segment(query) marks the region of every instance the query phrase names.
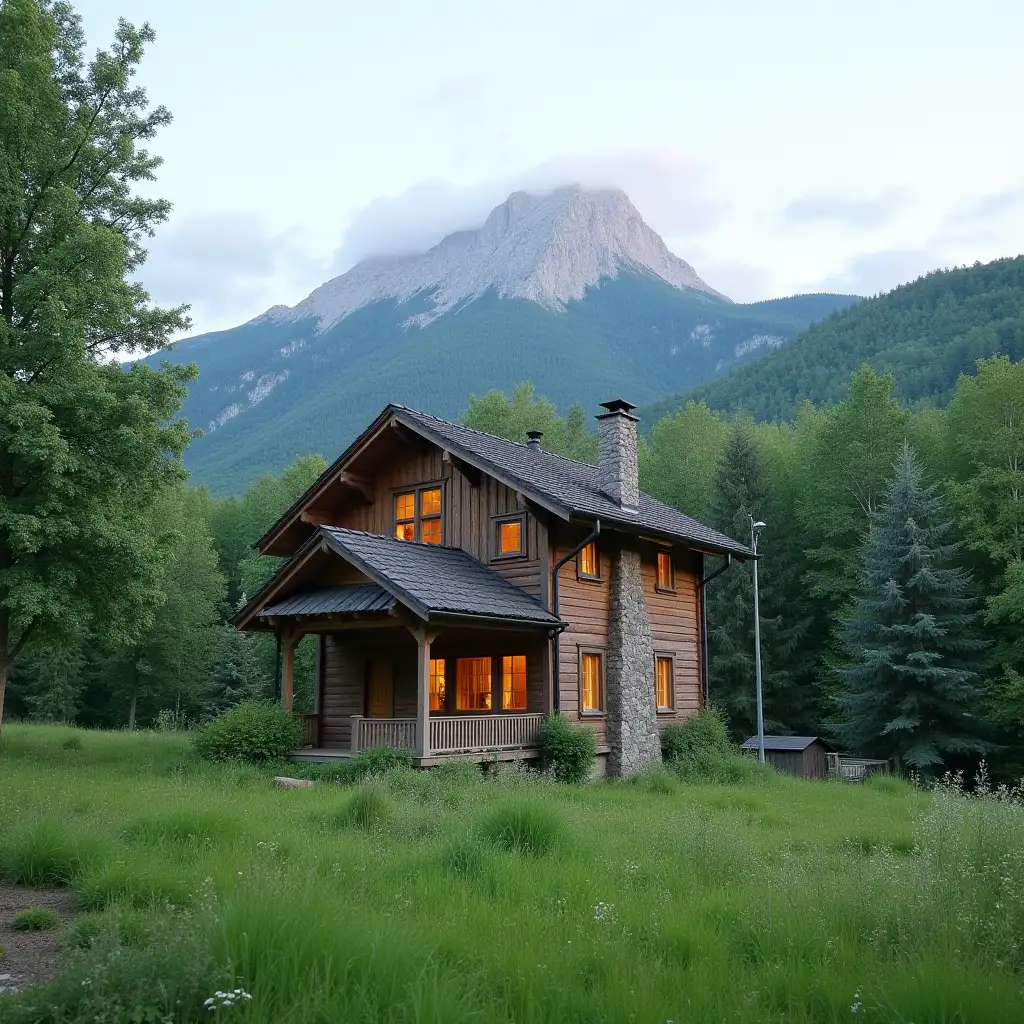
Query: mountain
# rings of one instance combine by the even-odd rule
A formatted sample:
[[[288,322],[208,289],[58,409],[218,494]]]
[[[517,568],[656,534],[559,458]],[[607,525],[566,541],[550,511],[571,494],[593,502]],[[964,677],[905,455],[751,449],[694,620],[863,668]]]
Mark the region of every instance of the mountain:
[[[884,294],[864,300],[806,328],[791,344],[671,398],[656,402],[639,410],[645,428],[692,400],[706,402],[711,408],[727,412],[745,411],[759,420],[791,420],[805,399],[817,405],[833,405],[843,398],[851,373],[864,363],[894,374],[898,396],[908,404],[946,404],[961,373],[973,374],[977,359],[1003,353],[1016,361],[1024,358],[1024,255],[952,270],[936,271]]]
[[[317,288],[294,307],[275,306],[245,325],[179,342],[172,354],[174,361],[196,363],[201,371],[184,407],[189,422],[207,433],[192,444],[185,460],[195,479],[223,492],[240,489],[262,471],[279,471],[299,454],[339,452],[389,400],[451,418],[463,413],[470,395],[532,379],[540,392],[563,407],[577,399],[591,406],[620,393],[640,403],[697,384],[761,351],[783,345],[811,322],[857,300],[853,296],[807,295],[747,305],[734,303],[704,282],[689,264],[669,251],[620,190],[591,191],[575,186],[538,196],[517,192],[496,208],[478,230],[452,233],[424,254],[371,258]]]

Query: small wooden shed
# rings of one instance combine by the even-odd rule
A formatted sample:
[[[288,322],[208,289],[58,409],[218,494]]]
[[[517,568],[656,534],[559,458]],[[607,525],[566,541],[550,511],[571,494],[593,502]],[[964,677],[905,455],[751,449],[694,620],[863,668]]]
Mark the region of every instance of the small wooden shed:
[[[828,774],[827,754],[835,751],[834,747],[820,737],[812,736],[766,736],[764,737],[765,759],[779,770],[807,778],[824,779]],[[758,737],[754,735],[742,744],[742,749],[756,753],[758,749]]]

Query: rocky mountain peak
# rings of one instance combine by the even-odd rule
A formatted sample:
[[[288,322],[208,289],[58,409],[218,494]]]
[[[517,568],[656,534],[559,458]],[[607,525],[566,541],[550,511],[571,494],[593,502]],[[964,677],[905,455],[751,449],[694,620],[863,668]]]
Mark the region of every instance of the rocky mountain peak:
[[[587,288],[627,271],[653,274],[674,287],[703,292],[727,302],[698,276],[690,265],[669,251],[661,237],[646,224],[625,193],[618,189],[591,190],[575,184],[540,195],[518,190],[492,211],[479,229],[448,235],[424,254],[365,260],[346,273],[325,283],[293,308],[275,307],[263,316],[277,320],[316,318],[322,331],[359,308],[386,298],[401,303],[420,295],[429,296],[429,309],[410,318],[410,324],[423,326],[447,312],[492,290],[501,298],[523,298],[557,312],[569,301],[582,299]]]

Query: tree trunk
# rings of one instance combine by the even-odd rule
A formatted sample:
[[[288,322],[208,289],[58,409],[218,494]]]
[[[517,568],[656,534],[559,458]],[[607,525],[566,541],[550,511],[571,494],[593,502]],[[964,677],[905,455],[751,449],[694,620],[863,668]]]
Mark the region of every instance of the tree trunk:
[[[134,731],[136,722],[137,698],[138,693],[137,688],[132,691],[130,704],[128,726],[128,731]]]
[[[5,693],[7,678],[9,670],[5,663],[0,666],[0,736],[2,734],[4,707]]]

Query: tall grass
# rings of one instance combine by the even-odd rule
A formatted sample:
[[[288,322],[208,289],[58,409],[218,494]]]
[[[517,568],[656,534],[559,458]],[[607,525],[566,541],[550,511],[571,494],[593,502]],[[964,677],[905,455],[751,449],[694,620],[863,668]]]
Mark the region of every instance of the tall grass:
[[[1024,812],[1011,793],[968,797],[953,787],[926,794],[904,784],[834,785],[781,778],[736,784],[687,783],[674,774],[650,772],[636,784],[570,788],[502,771],[488,781],[466,766],[433,776],[398,768],[346,788],[324,782],[309,790],[277,791],[262,776],[216,765],[171,772],[184,747],[172,740],[82,733],[82,750],[62,751],[67,730],[9,725],[0,757],[0,874],[27,879],[25,864],[47,866],[40,876],[73,888],[91,912],[68,939],[69,959],[62,979],[39,992],[0,998],[0,1021],[237,1020],[251,1022],[589,1022],[593,1021],[910,1022],[917,1024],[1018,1021],[1024,970],[1018,938],[1024,933]],[[253,998],[227,1010],[207,1011],[204,999],[239,986]]]

